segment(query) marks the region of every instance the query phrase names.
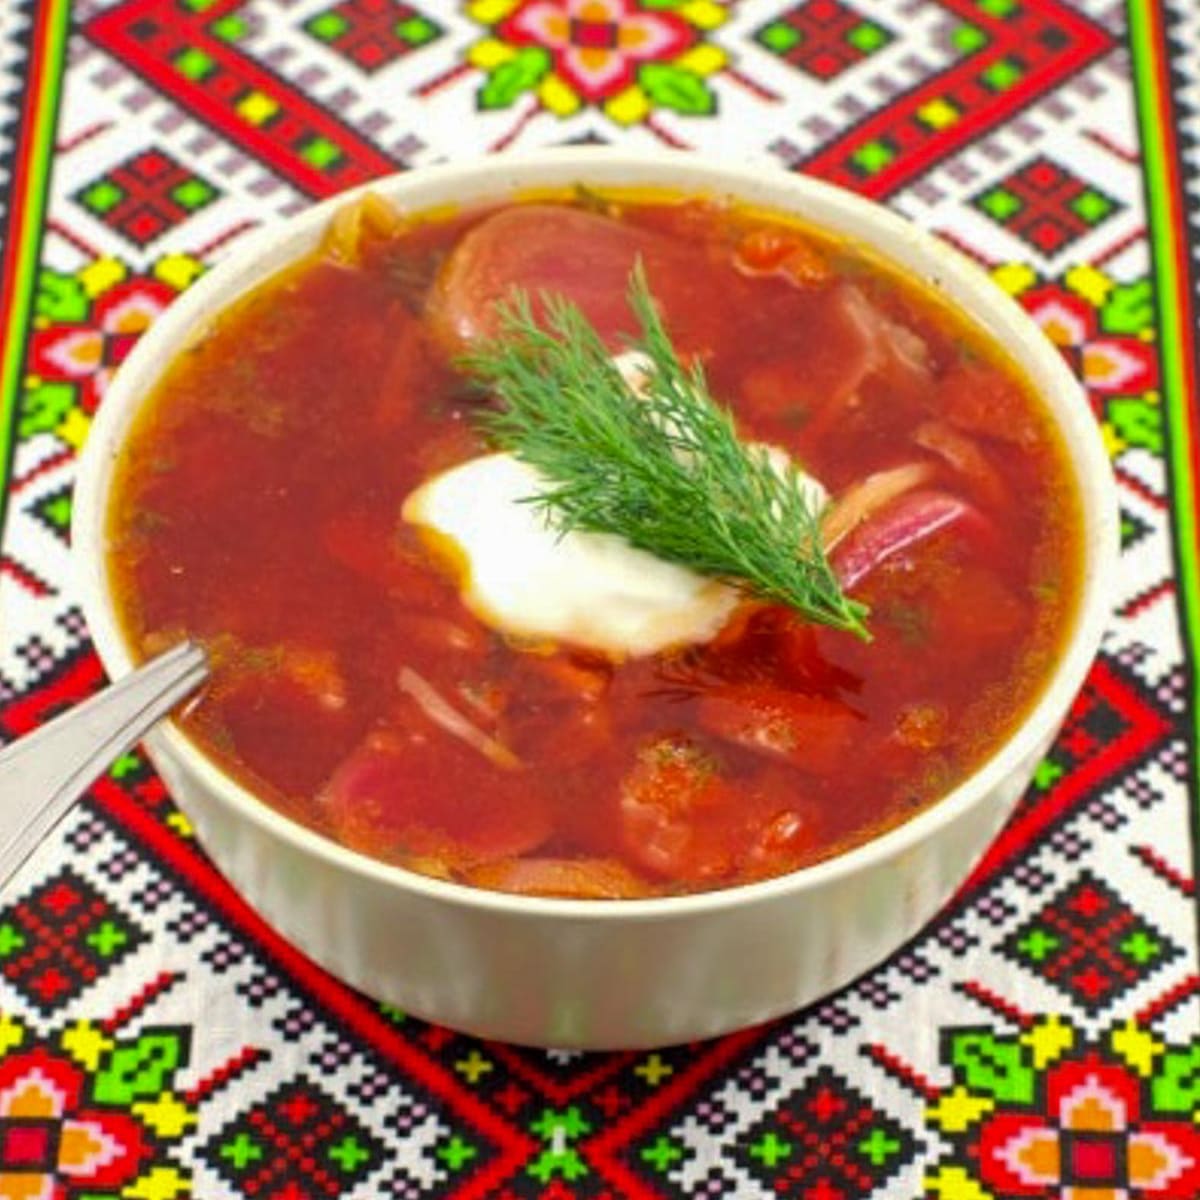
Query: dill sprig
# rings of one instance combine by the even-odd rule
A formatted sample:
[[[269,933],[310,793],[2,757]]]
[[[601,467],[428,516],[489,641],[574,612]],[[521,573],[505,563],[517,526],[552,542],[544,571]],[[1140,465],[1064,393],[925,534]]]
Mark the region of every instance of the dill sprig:
[[[725,580],[762,599],[789,606],[808,619],[866,637],[866,606],[845,595],[829,562],[820,535],[820,518],[794,466],[773,466],[764,447],[743,444],[730,414],[712,399],[700,364],[684,368],[660,319],[640,267],[631,276],[630,301],[642,331],[629,345],[641,353],[644,378],[636,395],[626,383],[599,335],[577,307],[556,296],[541,296],[544,319],[535,318],[528,294],[518,292],[500,308],[499,334],[480,343],[460,361],[465,371],[503,403],[479,410],[479,421],[493,440],[545,476],[546,487],[530,498],[554,528],[615,534],[658,557]]]

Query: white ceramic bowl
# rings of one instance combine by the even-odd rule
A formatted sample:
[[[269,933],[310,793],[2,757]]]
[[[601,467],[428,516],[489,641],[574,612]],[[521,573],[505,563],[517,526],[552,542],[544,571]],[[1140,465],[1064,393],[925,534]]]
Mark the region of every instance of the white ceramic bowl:
[[[168,722],[146,739],[153,760],[218,867],[273,926],[333,974],[416,1015],[483,1036],[527,1044],[603,1048],[661,1045],[715,1035],[793,1010],[841,986],[898,948],[927,922],[961,884],[1009,815],[1079,690],[1105,625],[1117,543],[1117,511],[1110,468],[1086,400],[1056,351],[1024,313],[971,263],[896,216],[848,193],[781,170],[706,163],[699,157],[586,149],[494,158],[393,176],[370,186],[405,211],[502,199],[531,189],[582,182],[596,186],[649,185],[720,195],[791,213],[868,245],[966,310],[1005,347],[1044,398],[1071,451],[1085,520],[1086,566],[1082,600],[1062,658],[1038,703],[1000,752],[945,798],[907,823],[839,857],[771,881],[704,894],[633,901],[569,901],[501,895],[422,877],[351,852],[284,818],[225,775]],[[116,456],[137,408],[167,363],[231,299],[314,247],[343,195],[251,237],[168,310],[136,347],[107,392],[80,466],[73,533],[87,619],[104,665],[113,678],[129,672],[133,659],[117,625],[105,568],[105,511]]]

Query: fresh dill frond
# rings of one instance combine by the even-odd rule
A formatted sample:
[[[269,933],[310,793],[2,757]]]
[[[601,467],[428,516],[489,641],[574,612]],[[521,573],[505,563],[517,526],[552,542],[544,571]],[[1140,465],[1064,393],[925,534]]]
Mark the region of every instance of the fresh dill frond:
[[[764,447],[742,443],[731,415],[712,399],[701,366],[681,364],[638,267],[630,280],[630,301],[642,333],[629,344],[642,355],[643,380],[636,395],[623,378],[601,338],[577,307],[556,296],[540,297],[544,318],[536,318],[528,295],[520,292],[500,308],[499,334],[480,343],[460,360],[462,368],[502,402],[479,410],[478,420],[496,444],[535,468],[547,480],[545,489],[530,498],[554,528],[614,534],[658,557],[722,579],[762,599],[791,607],[808,619],[869,638],[863,622],[868,608],[844,594],[823,547],[819,516],[794,465],[774,466]]]

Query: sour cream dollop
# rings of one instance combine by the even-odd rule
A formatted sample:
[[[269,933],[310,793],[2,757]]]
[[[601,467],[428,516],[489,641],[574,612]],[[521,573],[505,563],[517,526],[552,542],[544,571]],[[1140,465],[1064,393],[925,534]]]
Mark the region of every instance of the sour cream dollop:
[[[615,658],[646,655],[711,639],[725,624],[742,595],[736,589],[636,548],[619,536],[587,532],[558,533],[534,506],[520,501],[543,490],[546,481],[535,469],[504,452],[472,459],[428,480],[408,496],[402,511],[404,519],[427,530],[451,546],[460,568],[459,584],[465,605],[483,622],[505,634],[523,640],[569,644],[594,650]]]
[[[464,602],[478,618],[501,632],[521,639],[568,643],[619,657],[651,654],[676,645],[708,640],[720,629],[739,600],[739,593],[725,584],[661,560],[614,535],[585,532],[557,533],[533,505],[518,502],[545,487],[540,473],[509,454],[497,453],[470,460],[429,480],[410,495],[403,508],[403,517],[449,541],[465,566],[459,582]]]

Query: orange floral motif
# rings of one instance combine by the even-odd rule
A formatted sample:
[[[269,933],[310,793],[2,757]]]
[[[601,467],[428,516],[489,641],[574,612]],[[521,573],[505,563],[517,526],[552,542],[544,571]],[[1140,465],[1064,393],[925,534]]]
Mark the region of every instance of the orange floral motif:
[[[37,1051],[7,1058],[0,1067],[0,1200],[62,1200],[78,1192],[115,1191],[134,1181],[149,1150],[139,1122],[122,1113],[83,1106],[84,1074],[71,1062]]]
[[[174,1089],[175,1074],[187,1061],[189,1041],[186,1029],[153,1027],[127,1038],[87,1021],[74,1022],[44,1039],[22,1022],[0,1012],[0,1200],[163,1200],[190,1193],[190,1180],[173,1159],[173,1145],[196,1121],[195,1103]]]
[[[1012,1037],[977,1029],[952,1030],[945,1040],[946,1056],[953,1069],[954,1086],[942,1092],[927,1111],[927,1120],[958,1145],[957,1162],[973,1164],[970,1182],[958,1165],[945,1164],[928,1179],[930,1192],[947,1200],[969,1196],[1002,1199],[1037,1196],[1050,1200],[1170,1200],[1200,1195],[1200,1091],[1195,1082],[1200,1059],[1200,1041],[1182,1046],[1167,1045],[1133,1022],[1111,1032],[1106,1044],[1083,1041],[1070,1024],[1050,1016]]]
[[[160,280],[134,277],[119,283],[95,298],[89,314],[84,320],[35,328],[31,345],[30,365],[40,378],[69,381],[81,385],[81,405],[85,412],[93,412],[111,376],[138,338],[174,297],[176,292]]]
[[[729,68],[727,53],[706,36],[728,20],[728,6],[713,0],[474,0],[466,6],[468,15],[487,30],[486,36],[467,50],[468,64],[485,72],[477,101],[483,110],[507,109],[524,97],[536,102],[525,113],[542,109],[560,117],[570,116],[585,106],[594,106],[619,125],[649,122],[660,109],[691,117],[713,116],[719,103],[708,77]]]
[[[1065,289],[1047,285],[1025,294],[1022,299],[1030,314],[1074,366],[1087,387],[1103,393],[1129,393],[1142,391],[1157,384],[1154,347],[1138,337],[1104,332],[1097,328],[1097,310],[1082,298]]]
[[[632,83],[637,63],[668,58],[684,52],[696,39],[696,30],[676,14],[666,11],[644,11],[632,0],[527,0],[499,27],[498,34],[511,43],[540,45],[552,54],[557,72],[582,97],[592,103],[604,100]]]

